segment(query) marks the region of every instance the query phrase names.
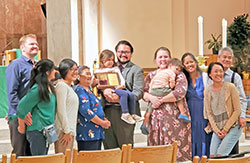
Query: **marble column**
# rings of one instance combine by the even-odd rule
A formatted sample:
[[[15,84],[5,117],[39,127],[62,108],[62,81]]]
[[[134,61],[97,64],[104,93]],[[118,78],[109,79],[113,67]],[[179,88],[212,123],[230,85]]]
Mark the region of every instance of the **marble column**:
[[[71,58],[78,63],[79,63],[79,43],[78,20],[78,11],[77,0],[48,0],[50,1],[46,1],[47,19],[47,36],[48,58],[54,60],[55,64],[59,64],[60,61],[65,58]]]

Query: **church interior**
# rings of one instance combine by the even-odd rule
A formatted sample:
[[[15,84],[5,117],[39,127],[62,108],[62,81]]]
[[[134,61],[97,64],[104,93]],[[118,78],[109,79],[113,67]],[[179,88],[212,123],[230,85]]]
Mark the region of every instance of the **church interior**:
[[[250,14],[250,0],[158,0],[154,1],[150,0],[28,0],[0,0],[0,7],[0,89],[0,154],[10,154],[11,148],[9,139],[8,126],[4,118],[8,110],[8,105],[5,78],[5,72],[6,66],[20,55],[19,42],[20,37],[26,34],[31,33],[36,34],[39,45],[38,60],[48,58],[54,61],[58,65],[61,60],[65,58],[70,58],[80,65],[86,65],[90,67],[92,72],[98,61],[98,56],[102,50],[109,49],[114,52],[116,43],[120,40],[128,40],[133,45],[134,49],[132,56],[132,62],[143,68],[145,76],[149,71],[155,70],[157,66],[154,60],[154,53],[157,48],[164,46],[170,49],[172,57],[180,59],[184,53],[189,52],[197,56],[208,56],[207,60],[203,62],[206,66],[211,62],[217,60],[217,53],[213,53],[212,48],[209,50],[207,41],[212,38],[212,35],[219,36],[221,41],[227,37],[223,37],[223,19],[227,22],[226,28],[230,26],[234,21],[235,17],[245,14]],[[245,151],[250,149],[250,116],[248,119],[247,125],[240,139],[240,151]],[[145,135],[139,134],[139,127],[136,125],[135,134],[135,146],[146,146],[147,139]],[[250,79],[248,75],[248,79],[243,79],[243,83],[246,95],[250,96]],[[202,17],[202,33],[200,33],[199,21],[198,17]],[[146,108],[146,103],[140,102],[144,109],[141,111],[145,112]],[[248,110],[247,114],[250,115],[250,102],[248,98]],[[250,16],[246,20],[250,23]]]

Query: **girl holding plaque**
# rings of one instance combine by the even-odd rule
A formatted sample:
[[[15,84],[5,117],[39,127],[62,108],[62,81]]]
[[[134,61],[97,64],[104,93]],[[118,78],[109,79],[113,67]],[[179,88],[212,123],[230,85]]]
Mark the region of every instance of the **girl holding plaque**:
[[[114,93],[116,93],[120,98],[120,103],[122,111],[121,119],[126,122],[130,124],[134,124],[142,118],[135,114],[135,98],[133,93],[129,91],[125,90],[125,81],[121,73],[122,70],[121,70],[116,66],[115,57],[114,53],[112,51],[108,50],[103,50],[100,55],[99,58],[100,63],[99,68],[101,69],[97,69],[95,72],[96,76],[97,74],[107,74],[106,76],[113,73],[117,73],[120,83],[120,85],[113,86],[114,88]],[[96,88],[101,89],[101,85],[103,84],[107,84],[109,81],[108,77],[104,77],[103,75],[99,79],[99,84]]]

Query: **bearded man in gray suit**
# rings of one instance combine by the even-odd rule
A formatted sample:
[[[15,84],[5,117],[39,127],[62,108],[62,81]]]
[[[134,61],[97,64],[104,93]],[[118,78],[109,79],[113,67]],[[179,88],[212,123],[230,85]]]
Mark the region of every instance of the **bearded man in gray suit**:
[[[120,102],[118,94],[117,96],[112,89],[106,89],[102,92],[106,100],[104,107],[105,116],[111,123],[111,127],[105,131],[104,148],[109,149],[120,147],[121,148],[123,144],[134,144],[133,137],[135,124],[129,124],[121,120],[121,107],[119,103]],[[127,40],[122,40],[118,42],[115,48],[118,61],[118,65],[125,80],[125,84],[126,90],[131,91],[134,95],[136,99],[136,114],[141,116],[140,111],[139,103],[138,101],[142,98],[143,94],[144,86],[144,76],[142,68],[141,68],[130,61],[133,53],[133,47]]]

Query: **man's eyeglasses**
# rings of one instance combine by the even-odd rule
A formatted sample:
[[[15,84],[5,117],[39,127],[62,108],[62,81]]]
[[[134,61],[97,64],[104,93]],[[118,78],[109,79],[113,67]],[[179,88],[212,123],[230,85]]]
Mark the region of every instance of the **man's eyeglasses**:
[[[122,53],[127,54],[125,55],[132,53],[129,51],[117,51],[118,54],[124,54]]]

